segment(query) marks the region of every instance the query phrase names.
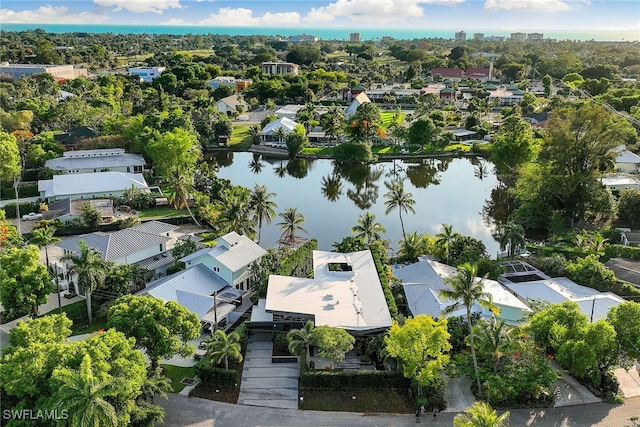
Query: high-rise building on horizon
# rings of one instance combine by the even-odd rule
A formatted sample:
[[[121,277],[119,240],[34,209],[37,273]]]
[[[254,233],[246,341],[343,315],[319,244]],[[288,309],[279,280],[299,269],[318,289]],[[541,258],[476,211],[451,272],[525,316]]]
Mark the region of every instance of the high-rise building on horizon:
[[[455,41],[458,42],[466,41],[466,32],[464,31],[460,31],[455,33]]]
[[[361,34],[358,32],[352,32],[354,33],[350,33],[349,40],[350,43],[360,43],[361,41]]]
[[[484,39],[484,33],[474,33],[473,36],[473,40],[483,41]]]

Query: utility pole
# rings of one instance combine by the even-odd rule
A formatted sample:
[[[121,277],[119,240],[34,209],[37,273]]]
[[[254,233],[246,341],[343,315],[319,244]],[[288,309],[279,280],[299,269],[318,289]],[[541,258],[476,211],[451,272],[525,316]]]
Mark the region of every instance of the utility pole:
[[[590,321],[593,322],[594,311],[595,307],[595,302],[596,300],[595,295],[592,301],[592,305],[591,312]]]

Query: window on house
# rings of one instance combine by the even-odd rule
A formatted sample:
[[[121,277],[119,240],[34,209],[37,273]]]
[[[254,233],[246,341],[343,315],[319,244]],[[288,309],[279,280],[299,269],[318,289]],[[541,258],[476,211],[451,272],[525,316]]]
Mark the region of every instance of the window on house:
[[[162,252],[163,250],[163,246],[161,243],[159,246],[159,251]]]
[[[214,272],[219,272],[220,271],[219,267],[215,267],[213,268]]]

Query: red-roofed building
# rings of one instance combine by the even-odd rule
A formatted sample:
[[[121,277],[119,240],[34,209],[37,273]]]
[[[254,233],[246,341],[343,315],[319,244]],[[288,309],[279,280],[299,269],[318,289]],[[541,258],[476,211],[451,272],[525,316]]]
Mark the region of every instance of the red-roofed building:
[[[482,82],[486,82],[490,80],[490,68],[469,68],[463,73],[466,78],[478,80]]]
[[[462,80],[464,74],[463,70],[452,68],[435,68],[431,70],[431,75],[435,80],[438,76],[444,79],[449,79],[458,81]]]

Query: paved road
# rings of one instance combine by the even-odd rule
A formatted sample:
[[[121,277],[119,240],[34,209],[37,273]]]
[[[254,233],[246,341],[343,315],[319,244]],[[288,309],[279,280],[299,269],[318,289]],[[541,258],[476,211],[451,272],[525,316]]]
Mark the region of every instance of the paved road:
[[[170,394],[168,401],[158,402],[166,408],[165,427],[189,427],[284,426],[407,426],[416,424],[414,414],[391,414],[365,415],[361,413],[329,412],[310,411],[291,409],[281,409],[236,405]],[[575,426],[622,427],[631,425],[629,418],[640,415],[640,397],[626,399],[625,405],[613,405],[601,403],[559,408],[551,408],[535,411],[524,409],[511,409],[510,426],[531,426],[554,427]],[[440,413],[434,423],[429,414],[423,422],[426,426],[451,426],[455,413]]]

